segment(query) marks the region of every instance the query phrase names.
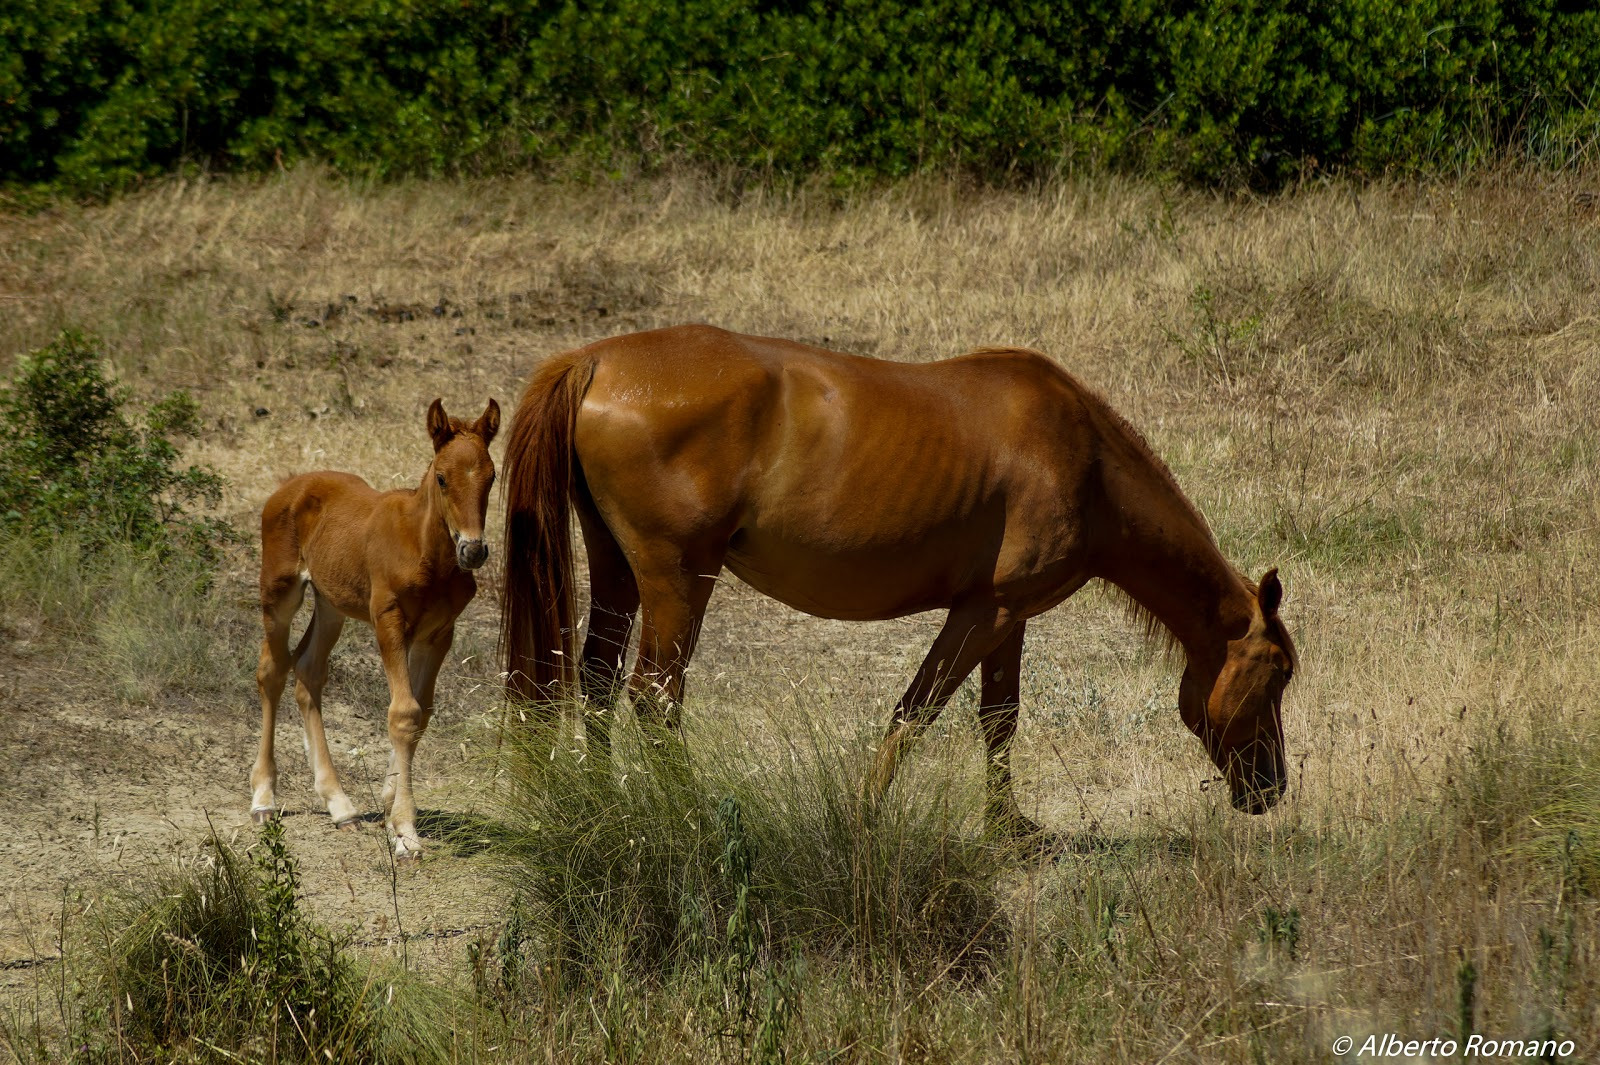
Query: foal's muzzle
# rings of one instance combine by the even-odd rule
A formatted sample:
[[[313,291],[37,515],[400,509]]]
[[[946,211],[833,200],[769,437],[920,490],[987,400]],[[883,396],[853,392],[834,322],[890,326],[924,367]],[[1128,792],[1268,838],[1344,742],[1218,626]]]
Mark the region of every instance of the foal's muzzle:
[[[482,539],[471,539],[459,538],[456,545],[456,556],[458,564],[463,570],[475,570],[481,567],[489,557],[489,549]]]

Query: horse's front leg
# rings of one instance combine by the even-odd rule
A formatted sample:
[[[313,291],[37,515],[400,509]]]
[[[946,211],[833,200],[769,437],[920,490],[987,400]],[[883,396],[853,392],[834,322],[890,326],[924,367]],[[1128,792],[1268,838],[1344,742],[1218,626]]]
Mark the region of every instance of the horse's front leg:
[[[935,719],[973,668],[1005,642],[1020,621],[991,601],[981,600],[953,607],[921,666],[897,705],[863,789],[863,797],[874,803],[882,799],[893,780],[903,748],[918,737]],[[1009,794],[1009,771],[1003,779],[990,774],[991,795]],[[1006,734],[999,744],[991,743],[991,749],[1008,747],[1010,737]],[[1016,644],[1019,654],[1021,645],[1019,636]]]
[[[416,734],[418,741],[430,723],[433,715],[436,680],[444,660],[453,642],[453,623],[426,637],[419,635],[413,638],[407,658],[411,690],[420,708],[420,718]],[[397,765],[399,755],[397,747],[392,752],[383,798],[386,811],[392,804],[399,775]]]
[[[1025,622],[1018,622],[997,646],[983,658],[978,718],[987,746],[985,822],[991,832],[1023,839],[1044,840],[1045,830],[1021,811],[1014,793],[1011,763],[1011,750],[1018,722],[1020,702],[1020,669],[1024,638]]]
[[[375,604],[372,616],[391,696],[387,717],[391,749],[391,756],[383,793],[387,827],[394,844],[396,857],[402,859],[420,859],[422,848],[415,830],[415,807],[412,790],[411,767],[416,744],[426,726],[426,716],[414,690],[408,662],[411,649],[412,633],[397,603]]]

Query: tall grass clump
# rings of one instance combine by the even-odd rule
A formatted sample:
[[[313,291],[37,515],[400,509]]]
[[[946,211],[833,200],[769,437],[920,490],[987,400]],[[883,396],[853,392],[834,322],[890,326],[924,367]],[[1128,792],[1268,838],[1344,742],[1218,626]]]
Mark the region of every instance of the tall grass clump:
[[[1497,858],[1526,866],[1552,886],[1558,901],[1574,892],[1600,897],[1600,731],[1582,719],[1565,718],[1547,711],[1534,715],[1523,735],[1516,734],[1502,720],[1486,727],[1465,756],[1465,769],[1454,788],[1455,805],[1462,811],[1462,824],[1471,825],[1481,846]]]
[[[731,972],[743,995],[752,994],[748,973],[801,952],[876,971],[971,972],[985,968],[1006,934],[992,846],[977,835],[982,797],[964,785],[942,787],[907,774],[874,810],[857,798],[867,767],[865,746],[813,723],[765,723],[758,738],[720,721],[690,729],[681,745],[620,744],[611,767],[551,731],[523,732],[510,740],[506,757],[505,833],[500,843],[501,875],[519,901],[515,933],[500,951],[516,967],[540,969],[565,981],[593,981],[616,969],[658,980],[685,973]]]
[[[129,413],[129,393],[107,379],[98,349],[88,338],[68,331],[50,345],[21,359],[8,388],[0,389],[0,563],[9,577],[0,590],[0,623],[9,629],[34,629],[83,647],[120,697],[148,703],[169,687],[214,688],[231,669],[216,634],[226,625],[223,603],[211,585],[222,550],[234,537],[227,525],[200,512],[218,503],[223,485],[214,471],[180,463],[179,441],[200,431],[198,403],[179,391],[151,405],[139,418]]]

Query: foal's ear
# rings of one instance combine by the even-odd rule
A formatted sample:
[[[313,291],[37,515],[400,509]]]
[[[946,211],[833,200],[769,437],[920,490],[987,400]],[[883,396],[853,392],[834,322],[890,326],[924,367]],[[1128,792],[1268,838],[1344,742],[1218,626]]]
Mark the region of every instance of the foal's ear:
[[[500,409],[495,399],[491,398],[484,411],[474,425],[473,430],[482,440],[486,447],[491,443],[498,431],[500,424]]]
[[[436,398],[429,407],[427,415],[427,427],[437,453],[442,448],[456,435],[450,419],[446,413],[442,404],[442,400]]]
[[[1271,617],[1276,614],[1283,598],[1283,589],[1275,567],[1266,572],[1259,583],[1257,596],[1260,609],[1264,617]]]

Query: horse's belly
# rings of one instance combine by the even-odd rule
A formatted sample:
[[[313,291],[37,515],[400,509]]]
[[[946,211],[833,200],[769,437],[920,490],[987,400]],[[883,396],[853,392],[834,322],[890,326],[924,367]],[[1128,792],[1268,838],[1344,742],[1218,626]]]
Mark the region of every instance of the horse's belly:
[[[843,620],[881,620],[949,606],[961,581],[945,565],[929,564],[925,549],[832,551],[812,545],[742,532],[734,538],[724,562],[727,569],[761,593],[814,616]]]

